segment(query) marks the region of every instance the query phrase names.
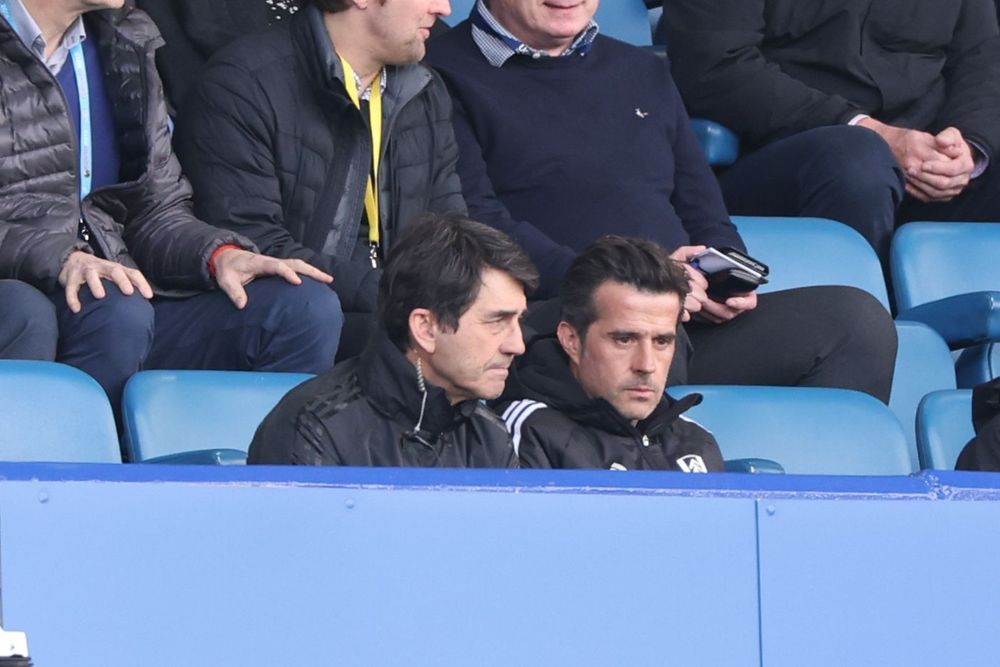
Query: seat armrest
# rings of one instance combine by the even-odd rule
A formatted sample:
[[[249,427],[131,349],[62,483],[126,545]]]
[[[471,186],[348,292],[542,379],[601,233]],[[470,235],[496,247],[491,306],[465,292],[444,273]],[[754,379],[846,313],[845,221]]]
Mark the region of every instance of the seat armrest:
[[[1000,292],[982,291],[957,295],[915,306],[898,314],[896,320],[909,320],[924,323],[937,331],[953,350],[974,344],[1000,340]]]
[[[247,453],[237,449],[207,449],[176,453],[147,459],[140,463],[189,465],[246,465]]]
[[[736,134],[727,128],[713,121],[699,118],[691,118],[691,124],[694,132],[705,153],[708,163],[713,166],[728,166],[733,164],[739,156],[739,140]]]
[[[725,460],[725,472],[780,474],[784,474],[785,470],[781,465],[774,461],[768,459],[756,458]]]

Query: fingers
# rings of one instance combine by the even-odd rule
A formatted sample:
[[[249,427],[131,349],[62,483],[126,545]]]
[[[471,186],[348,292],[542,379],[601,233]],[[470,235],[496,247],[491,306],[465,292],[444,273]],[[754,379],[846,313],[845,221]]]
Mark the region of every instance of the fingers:
[[[710,300],[703,304],[700,316],[711,321],[719,323],[731,320],[743,312],[724,303],[715,302]]]
[[[110,273],[110,278],[118,287],[121,292],[126,295],[131,295],[134,291],[134,287],[125,270],[121,265],[118,265],[113,268]]]
[[[291,268],[285,261],[275,260],[272,262],[266,262],[262,269],[265,272],[269,272],[273,275],[281,277],[291,284],[297,285],[301,284],[302,280],[296,271]],[[261,275],[259,273],[255,275]]]
[[[328,274],[300,259],[289,259],[283,261],[297,273],[327,284],[332,283],[334,279],[333,275]]]
[[[154,294],[151,286],[142,273],[136,269],[130,269],[126,268],[125,272],[130,282],[138,288],[142,296],[147,299],[152,299]]]
[[[84,279],[92,294],[97,299],[102,299],[106,296],[106,292],[101,278],[103,278],[95,267],[87,267],[84,272]]]
[[[688,262],[693,257],[699,253],[706,250],[708,246],[700,245],[694,246],[680,246],[671,253],[670,257],[676,261],[684,263]]]
[[[248,298],[242,282],[231,272],[227,272],[226,274],[221,276],[217,273],[217,283],[219,287],[229,298],[236,308],[242,310],[247,304]]]
[[[81,311],[82,307],[79,297],[79,282],[66,282],[65,287],[65,296],[67,304],[71,311],[75,314],[79,313]]]

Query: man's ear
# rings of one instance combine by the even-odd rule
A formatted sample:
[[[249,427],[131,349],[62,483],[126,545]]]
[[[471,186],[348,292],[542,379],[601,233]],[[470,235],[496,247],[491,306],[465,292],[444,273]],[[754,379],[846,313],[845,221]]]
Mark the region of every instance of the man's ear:
[[[433,354],[436,348],[437,338],[440,331],[437,319],[433,312],[425,308],[417,308],[411,311],[408,320],[409,333],[412,344],[417,348],[429,355]]]
[[[561,345],[573,364],[579,365],[582,352],[582,341],[575,328],[569,323],[565,321],[560,321],[557,328],[557,337]]]

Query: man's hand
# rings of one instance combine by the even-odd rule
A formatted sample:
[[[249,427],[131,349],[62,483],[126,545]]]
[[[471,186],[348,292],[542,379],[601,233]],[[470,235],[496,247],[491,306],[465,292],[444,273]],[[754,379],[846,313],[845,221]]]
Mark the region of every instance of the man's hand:
[[[723,303],[714,301],[707,295],[708,283],[706,276],[689,264],[691,258],[707,249],[706,246],[681,246],[671,253],[671,258],[682,263],[689,276],[690,291],[685,299],[683,321],[689,321],[692,317],[714,323],[721,323],[732,319],[744,312],[754,309],[757,304],[757,297],[755,292],[730,297]]]
[[[109,280],[115,283],[123,294],[132,295],[137,287],[143,298],[150,299],[154,296],[152,288],[139,270],[126,267],[118,263],[102,259],[82,251],[73,251],[64,263],[58,276],[58,283],[64,287],[67,305],[73,313],[79,313],[82,307],[79,297],[80,286],[86,284],[95,299],[104,299],[106,293],[102,280]]]
[[[924,162],[921,170],[914,178],[914,184],[928,200],[947,201],[960,194],[969,183],[975,167],[975,161],[971,148],[957,128],[949,127],[935,136],[937,148],[946,158]]]
[[[262,255],[238,248],[225,248],[214,257],[214,274],[218,285],[238,309],[244,308],[248,299],[244,286],[259,276],[278,276],[293,284],[301,284],[300,274],[324,283],[333,283],[333,277],[300,259],[280,259]]]
[[[877,132],[886,142],[905,173],[907,193],[923,202],[949,200],[961,192],[969,181],[974,165],[968,145],[956,128],[947,128],[936,136],[926,132],[893,126],[868,117],[861,120],[857,124]]]

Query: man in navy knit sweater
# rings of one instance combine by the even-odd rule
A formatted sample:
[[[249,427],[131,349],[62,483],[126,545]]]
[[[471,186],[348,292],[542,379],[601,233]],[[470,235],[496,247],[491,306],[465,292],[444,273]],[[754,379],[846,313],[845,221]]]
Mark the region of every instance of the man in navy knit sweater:
[[[593,19],[599,0],[479,0],[469,19],[429,44],[427,61],[441,73],[453,97],[455,131],[460,147],[459,172],[471,216],[505,231],[522,244],[543,274],[538,296],[552,296],[576,253],[600,236],[611,233],[658,241],[689,269],[692,290],[685,302],[686,331],[696,353],[685,369],[683,355],[676,355],[670,382],[825,386],[857,389],[888,401],[896,346],[895,331],[889,313],[870,295],[847,287],[814,287],[758,295],[752,291],[719,302],[708,298],[706,278],[685,262],[706,247],[745,247],[735,226],[729,220],[718,185],[690,128],[684,107],[662,58],[601,35]]]

